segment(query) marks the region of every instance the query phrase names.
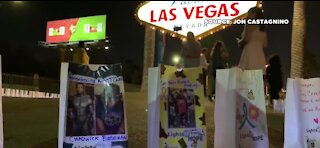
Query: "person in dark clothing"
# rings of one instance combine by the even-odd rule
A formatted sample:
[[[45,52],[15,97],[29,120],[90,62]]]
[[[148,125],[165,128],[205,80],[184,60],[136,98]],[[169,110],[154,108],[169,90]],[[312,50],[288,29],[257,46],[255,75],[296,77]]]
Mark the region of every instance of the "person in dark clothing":
[[[221,40],[217,41],[212,50],[210,54],[210,63],[212,70],[213,81],[212,86],[211,95],[209,95],[209,98],[213,97],[215,92],[215,87],[216,71],[217,69],[221,69],[228,68],[228,62],[229,54],[227,50],[225,48],[223,41],[219,41]]]
[[[279,93],[280,91],[283,87],[282,73],[281,68],[280,57],[277,55],[272,55],[269,59],[269,64],[266,70],[267,76],[267,80],[269,84],[270,99],[270,103],[271,105],[273,104],[273,100],[276,99],[276,100],[279,99]]]
[[[175,96],[171,90],[168,96],[168,102],[169,100],[168,105],[169,113],[168,117],[169,116],[168,122],[169,124],[169,128],[173,128],[174,127],[176,123],[175,120],[177,115],[175,114],[177,113],[176,108],[177,108],[176,105],[177,107],[175,100]]]

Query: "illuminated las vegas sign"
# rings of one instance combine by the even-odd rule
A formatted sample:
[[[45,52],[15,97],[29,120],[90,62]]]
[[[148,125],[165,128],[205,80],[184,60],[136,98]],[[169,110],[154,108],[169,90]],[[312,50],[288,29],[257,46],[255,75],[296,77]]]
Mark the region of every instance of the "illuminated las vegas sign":
[[[142,4],[138,9],[136,15],[138,20],[142,23],[151,25],[153,29],[159,28],[164,32],[168,32],[175,33],[182,37],[186,37],[187,32],[191,31],[194,33],[195,37],[200,38],[212,34],[217,31],[231,25],[233,20],[238,19],[243,19],[250,8],[258,6],[261,6],[260,1],[150,1]]]

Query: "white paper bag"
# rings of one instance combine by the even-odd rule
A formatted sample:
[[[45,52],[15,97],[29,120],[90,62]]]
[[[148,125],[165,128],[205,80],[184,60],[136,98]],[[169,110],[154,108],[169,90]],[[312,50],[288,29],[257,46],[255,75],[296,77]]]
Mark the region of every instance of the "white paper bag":
[[[27,96],[27,92],[28,91],[24,90],[22,92],[22,97],[26,97]]]
[[[23,90],[20,90],[19,92],[19,96],[22,97],[23,97]]]
[[[235,125],[236,119],[236,113],[235,115],[236,110],[235,105],[236,107],[236,101],[234,95],[234,93],[231,93],[235,87],[235,83],[232,83],[232,81],[236,81],[229,76],[231,71],[230,69],[224,69],[222,70],[217,70],[216,76],[215,93],[215,108],[214,113],[215,129],[214,144],[214,148],[223,148],[227,147],[232,148],[236,148],[236,129]]]
[[[10,97],[11,95],[11,89],[9,88],[7,88],[6,92],[6,96]]]
[[[16,97],[16,89],[12,89],[11,97],[12,95],[12,97]]]
[[[49,93],[45,93],[45,98],[49,98]]]
[[[188,148],[192,147],[197,148],[207,148],[207,141],[205,117],[205,99],[203,93],[203,80],[198,78],[202,78],[202,70],[200,67],[179,69],[173,66],[167,65],[162,65],[158,67],[149,69],[148,80],[148,148],[179,148],[177,147]]]
[[[32,98],[32,96],[31,91],[28,91],[27,96],[28,98]]]
[[[160,80],[160,69],[159,67],[155,67],[153,68],[149,68],[148,73],[148,142],[147,147],[150,148],[159,148],[159,129],[158,131],[160,124],[159,126],[160,116],[160,108],[159,104],[160,102],[158,94],[159,94]]]
[[[287,87],[285,113],[285,127],[284,148],[320,148],[320,114],[319,116],[320,110],[320,78],[314,78],[312,79],[288,79],[287,83]]]
[[[217,70],[216,85],[216,99],[214,115],[215,114],[215,140],[214,148],[237,148],[241,147],[250,148],[269,148],[266,113],[262,72],[261,70],[247,70],[243,71],[238,68],[227,69]]]

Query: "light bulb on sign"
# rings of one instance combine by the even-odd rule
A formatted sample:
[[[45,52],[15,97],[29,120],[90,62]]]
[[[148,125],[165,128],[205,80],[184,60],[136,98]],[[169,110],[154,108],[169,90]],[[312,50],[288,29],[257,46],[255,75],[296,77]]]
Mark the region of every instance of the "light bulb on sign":
[[[89,50],[88,46],[86,49],[87,50]]]
[[[70,51],[73,51],[72,47],[71,49],[70,47]]]
[[[104,48],[107,50],[110,48],[107,46]]]

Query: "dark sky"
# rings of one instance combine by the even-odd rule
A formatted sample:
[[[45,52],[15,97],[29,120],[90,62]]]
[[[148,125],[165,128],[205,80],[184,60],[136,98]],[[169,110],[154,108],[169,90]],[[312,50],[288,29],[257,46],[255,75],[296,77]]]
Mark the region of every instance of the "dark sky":
[[[107,14],[107,35],[110,36],[112,48],[108,51],[90,51],[90,55],[93,60],[101,56],[99,61],[104,61],[121,62],[122,59],[133,60],[134,64],[142,67],[143,59],[144,35],[144,27],[139,25],[134,17],[134,13],[137,7],[140,2],[118,2],[103,1],[99,2],[25,2],[17,4],[10,2],[1,2],[0,11],[0,49],[3,59],[3,71],[9,73],[31,74],[37,72],[46,76],[54,77],[59,75],[59,63],[57,60],[60,54],[54,49],[44,49],[38,47],[38,41],[45,41],[46,21],[96,15]],[[291,30],[291,22],[290,25],[272,25],[268,26],[269,47],[265,51],[267,57],[274,53],[278,53],[282,59],[284,77],[288,76],[290,68]],[[320,2],[307,2],[307,44],[306,48],[311,51],[320,58],[320,50],[318,45],[320,33],[320,14],[316,9],[320,9]],[[233,26],[204,39],[200,42],[206,47],[211,48],[216,39],[223,40],[231,52],[232,60],[232,64],[237,64],[240,57],[240,51],[236,46],[235,38],[240,36],[243,26]],[[275,1],[271,2],[264,2],[265,18],[287,18],[292,20],[293,6],[293,2],[289,1]],[[167,63],[171,62],[170,58],[175,51],[179,50],[180,41],[169,37],[167,39],[166,57]]]

